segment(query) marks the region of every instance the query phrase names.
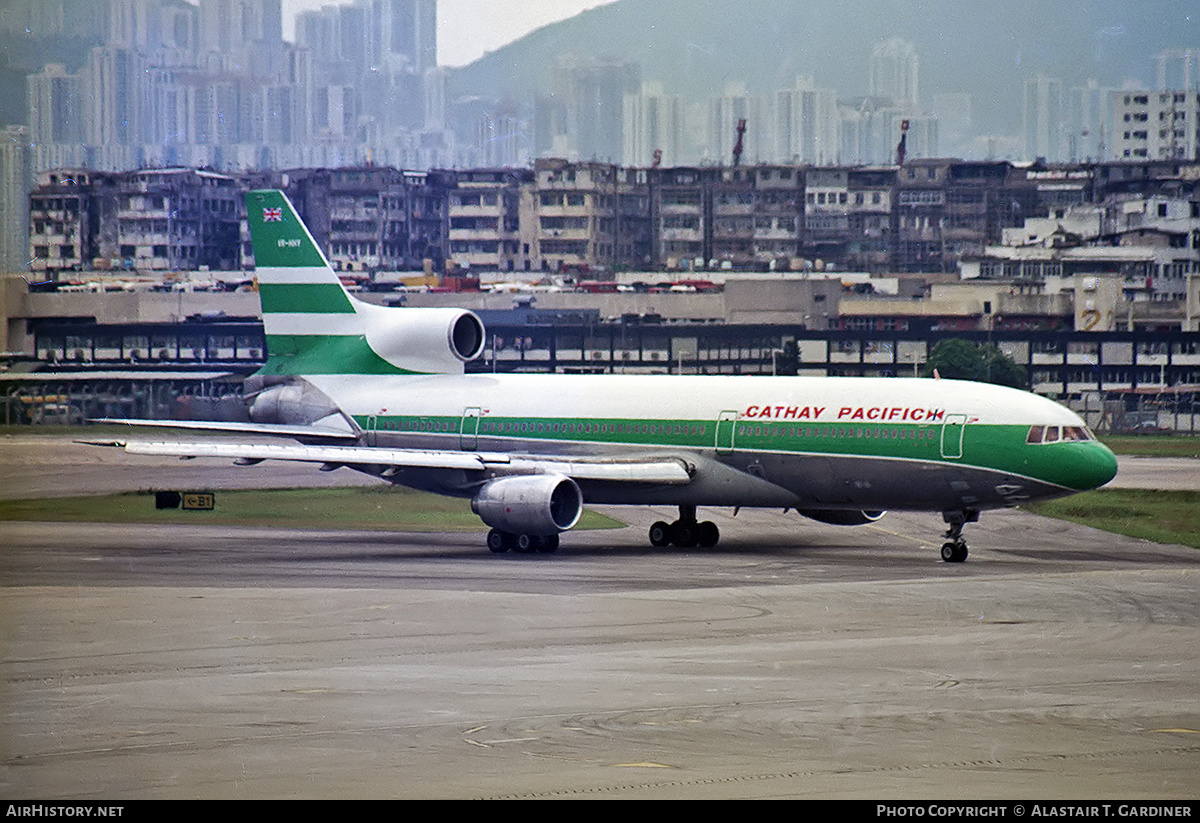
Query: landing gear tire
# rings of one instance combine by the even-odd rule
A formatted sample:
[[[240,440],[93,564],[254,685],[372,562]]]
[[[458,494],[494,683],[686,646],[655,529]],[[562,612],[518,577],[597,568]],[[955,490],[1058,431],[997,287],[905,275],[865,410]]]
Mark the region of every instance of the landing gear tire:
[[[946,542],[941,548],[941,556],[944,561],[950,563],[960,563],[965,561],[968,555],[968,549],[965,542]]]
[[[487,539],[487,545],[490,551],[494,553],[504,553],[510,550],[510,546],[509,535],[497,529],[492,529],[488,532]]]
[[[677,546],[683,548],[694,548],[698,543],[697,524],[680,521],[678,521],[670,526],[672,534],[671,542]]]
[[[652,545],[658,547],[665,547],[671,545],[672,529],[670,525],[662,521],[658,521],[651,525],[649,532],[649,540]]]
[[[537,552],[544,553],[553,553],[559,548],[560,542],[559,535],[555,534],[550,535],[514,534],[495,529],[491,529],[488,533],[486,542],[489,550],[495,553],[504,553],[510,551],[524,554]]]
[[[716,546],[720,538],[719,528],[712,521],[696,522],[694,505],[680,505],[680,519],[670,524],[662,521],[655,522],[649,529],[649,541],[653,546],[662,547],[673,545],[683,548],[692,548],[698,546],[709,548]]]

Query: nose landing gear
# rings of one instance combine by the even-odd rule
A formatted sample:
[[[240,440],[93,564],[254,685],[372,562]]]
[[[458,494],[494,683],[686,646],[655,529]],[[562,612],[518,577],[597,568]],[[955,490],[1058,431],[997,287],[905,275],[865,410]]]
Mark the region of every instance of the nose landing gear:
[[[969,522],[977,522],[979,518],[979,512],[975,510],[956,510],[943,512],[943,519],[949,526],[944,536],[948,540],[942,545],[940,553],[943,561],[958,563],[965,561],[968,555],[968,548],[962,533],[964,525]]]

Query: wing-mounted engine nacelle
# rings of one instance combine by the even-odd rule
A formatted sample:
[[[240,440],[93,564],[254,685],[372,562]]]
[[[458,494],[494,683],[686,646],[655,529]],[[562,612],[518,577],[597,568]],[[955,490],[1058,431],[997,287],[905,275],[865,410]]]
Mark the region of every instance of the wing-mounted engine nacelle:
[[[811,519],[827,524],[848,526],[863,525],[878,521],[884,515],[885,511],[826,510],[799,510],[800,514]]]
[[[572,528],[578,521],[583,511],[583,499],[579,488],[573,480],[563,475],[545,474],[507,477],[490,481],[482,487],[472,501],[472,510],[490,527],[513,534],[554,535]]]
[[[483,352],[486,332],[482,322],[473,312],[461,309],[371,307],[362,316],[366,326],[367,342],[375,353],[396,367],[420,374],[463,373],[463,364],[476,358]]]
[[[260,391],[254,399],[249,409],[250,419],[257,423],[300,425],[308,425],[337,412],[337,407],[324,393],[307,383],[300,382],[270,386]]]

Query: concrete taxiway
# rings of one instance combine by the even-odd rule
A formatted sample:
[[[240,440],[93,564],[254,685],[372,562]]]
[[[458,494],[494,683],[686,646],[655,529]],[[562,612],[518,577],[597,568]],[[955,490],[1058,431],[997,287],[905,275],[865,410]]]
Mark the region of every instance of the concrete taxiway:
[[[1115,536],[1017,511],[987,513],[966,531],[972,555],[964,565],[939,561],[940,517],[893,513],[871,526],[838,529],[775,511],[705,511],[723,530],[717,550],[650,549],[644,536],[651,521],[674,514],[668,509],[606,507],[629,528],[568,534],[556,555],[490,555],[479,534],[424,534],[236,528],[0,523],[0,795],[12,798],[477,797],[1196,798],[1200,793],[1200,597],[1200,551]],[[64,444],[49,462],[0,443],[5,465],[34,466],[39,485],[59,489],[170,486],[182,468],[176,461],[138,463],[136,478],[105,469],[120,454],[103,451],[83,473],[60,459],[77,453]],[[288,485],[291,470],[241,469],[196,461],[184,465],[189,488],[225,477],[239,484]],[[13,473],[0,466],[0,494],[26,496]],[[352,479],[342,470],[318,479]]]

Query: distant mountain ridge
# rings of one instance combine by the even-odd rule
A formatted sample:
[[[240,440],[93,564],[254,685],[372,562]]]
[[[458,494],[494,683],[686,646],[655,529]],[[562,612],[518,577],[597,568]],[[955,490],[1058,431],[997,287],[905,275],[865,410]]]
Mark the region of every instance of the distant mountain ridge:
[[[608,56],[641,63],[643,80],[660,80],[669,92],[697,102],[722,92],[727,82],[744,82],[749,91],[767,95],[792,83],[797,75],[812,75],[819,86],[835,88],[841,98],[868,93],[868,59],[875,43],[896,36],[912,42],[920,56],[921,103],[927,107],[938,92],[967,92],[972,95],[976,130],[981,133],[1012,133],[1019,128],[1022,83],[1040,72],[1080,86],[1093,77],[1102,85],[1153,84],[1156,79],[1154,56],[1164,49],[1200,48],[1200,8],[1179,0],[1014,0],[1003,4],[957,0],[741,0],[736,3],[696,3],[692,0],[620,0],[537,30],[450,74],[450,94],[527,101],[534,90],[547,91],[551,68],[560,54],[573,52],[586,57]]]

